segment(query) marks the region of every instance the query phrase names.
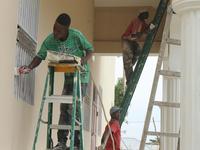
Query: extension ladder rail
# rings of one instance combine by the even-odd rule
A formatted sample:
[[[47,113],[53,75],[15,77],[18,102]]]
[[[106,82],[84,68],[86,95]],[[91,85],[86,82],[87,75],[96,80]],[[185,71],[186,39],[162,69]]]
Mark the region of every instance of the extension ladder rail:
[[[147,36],[143,47],[142,52],[139,58],[133,73],[131,74],[131,78],[129,83],[128,84],[125,94],[123,98],[123,102],[121,106],[122,109],[120,117],[120,124],[122,124],[124,120],[128,109],[134,93],[138,82],[145,64],[146,60],[148,56],[153,43],[155,37],[159,27],[162,19],[166,10],[168,4],[170,0],[160,0],[160,2],[155,15],[154,19],[152,23],[155,27],[154,29],[149,31]]]
[[[180,103],[169,102],[159,101],[155,101],[155,97],[158,84],[159,78],[160,75],[164,76],[168,78],[178,79],[181,75],[180,72],[165,70],[161,70],[162,65],[164,56],[165,54],[166,46],[167,44],[180,45],[182,41],[174,39],[173,40],[169,40],[170,25],[173,13],[174,13],[173,9],[169,6],[167,11],[167,15],[165,23],[161,45],[161,46],[158,59],[153,82],[150,98],[149,102],[146,116],[144,126],[142,137],[139,150],[144,150],[145,148],[146,141],[147,137],[147,135],[152,136],[161,136],[172,137],[176,138],[180,136],[180,134],[178,133],[158,132],[149,131],[150,120],[151,118],[153,107],[154,106],[164,107],[169,108],[180,108]]]

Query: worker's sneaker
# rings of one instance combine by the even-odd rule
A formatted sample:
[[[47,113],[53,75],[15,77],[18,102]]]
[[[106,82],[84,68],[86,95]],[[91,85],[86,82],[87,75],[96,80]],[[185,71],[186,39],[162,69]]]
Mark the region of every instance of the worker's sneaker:
[[[78,150],[80,149],[76,146],[75,145],[74,150]]]
[[[63,143],[59,143],[52,149],[55,150],[66,150],[67,148],[65,144]]]

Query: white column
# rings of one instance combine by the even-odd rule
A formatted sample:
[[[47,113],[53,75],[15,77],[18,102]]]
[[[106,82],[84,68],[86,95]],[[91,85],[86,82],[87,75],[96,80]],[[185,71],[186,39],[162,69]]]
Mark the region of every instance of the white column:
[[[173,5],[175,10],[181,17],[181,35],[182,47],[181,45],[182,51],[182,62],[181,71],[182,75],[181,84],[181,150],[199,150],[200,146],[199,137],[200,139],[200,0],[174,0]]]
[[[176,108],[167,108],[165,107],[161,109],[161,131],[163,132],[178,133],[180,128],[180,109]],[[169,102],[174,102],[179,103],[180,101],[180,79],[178,78],[173,79],[171,78],[165,78],[164,76],[163,85],[163,100]],[[168,58],[165,62],[164,60],[163,68],[164,70],[168,70],[180,72],[181,70],[181,50],[180,46],[177,46],[171,45],[165,50],[169,52],[164,55]],[[170,38],[176,39],[180,39],[180,17],[176,15],[173,15],[171,24],[170,29]],[[161,137],[161,150],[177,150],[177,148],[178,138],[166,137]]]

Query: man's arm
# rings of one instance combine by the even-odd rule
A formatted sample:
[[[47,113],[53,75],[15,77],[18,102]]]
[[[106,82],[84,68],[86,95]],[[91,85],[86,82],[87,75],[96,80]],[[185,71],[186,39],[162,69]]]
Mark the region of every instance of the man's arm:
[[[108,128],[106,128],[101,139],[101,145],[105,145],[106,144],[105,141],[106,143],[109,136],[109,132]]]
[[[47,49],[48,49],[46,45],[47,45],[45,41],[42,43],[42,44],[40,49],[36,56],[35,56],[31,62],[28,66],[26,65],[19,67],[18,71],[20,75],[21,74],[26,74],[30,72],[39,65],[42,61],[43,59],[44,61],[47,55]]]
[[[109,128],[106,128],[102,137],[101,142],[101,148],[104,150],[107,143],[109,137],[111,136],[111,138],[113,141],[112,140],[113,144],[112,142],[114,148],[115,146],[115,142],[116,140],[114,136],[112,135],[116,132],[115,127],[113,131],[113,126],[111,126],[111,131],[112,137],[110,134]]]
[[[37,67],[42,61],[42,59],[40,58],[41,57],[35,56],[32,61],[28,66],[31,70]]]
[[[81,63],[82,65],[86,64],[89,59],[91,58],[92,54],[92,53],[94,49],[92,45],[87,39],[81,32],[77,32],[77,35],[80,41],[80,45],[81,47],[85,52],[85,57],[84,55],[81,59]]]
[[[131,38],[131,32],[133,24],[133,21],[131,21],[131,22],[126,29],[121,38],[125,40],[127,39],[130,40]]]
[[[36,55],[28,66],[21,66],[18,71],[20,75],[21,74],[26,74],[30,72],[32,71],[30,70],[32,70],[38,66],[42,61],[43,60],[39,57],[37,56]]]
[[[82,57],[81,62],[82,65],[87,63],[87,61],[92,57],[92,53],[94,52],[86,50],[86,56]]]

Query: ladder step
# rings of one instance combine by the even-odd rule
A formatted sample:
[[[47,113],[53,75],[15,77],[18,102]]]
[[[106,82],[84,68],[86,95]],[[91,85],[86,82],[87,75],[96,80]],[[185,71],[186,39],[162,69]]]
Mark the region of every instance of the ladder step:
[[[45,102],[50,103],[61,103],[72,104],[72,102],[73,96],[63,95],[51,95],[53,96],[49,96],[45,98]]]
[[[54,124],[50,125],[51,130],[52,129],[65,130],[70,130],[71,129],[71,125],[52,125]],[[79,126],[75,126],[75,130],[80,130],[80,127]]]
[[[181,77],[181,73],[179,72],[171,71],[165,70],[161,70],[160,69],[159,74],[169,78],[177,78]]]
[[[80,127],[81,123],[80,121],[79,123],[79,121],[75,119],[75,123],[79,125]]]
[[[164,56],[163,58],[162,56],[162,61],[169,61],[169,57],[168,56]]]
[[[162,107],[169,107],[180,108],[180,103],[168,102],[158,101],[154,101],[154,105]]]
[[[174,133],[160,132],[148,131],[147,134],[153,136],[161,136],[174,137],[179,137],[180,136],[179,133]]]
[[[181,45],[181,41],[177,39],[173,39],[170,38],[166,39],[166,42],[169,44],[176,45],[180,46]]]

